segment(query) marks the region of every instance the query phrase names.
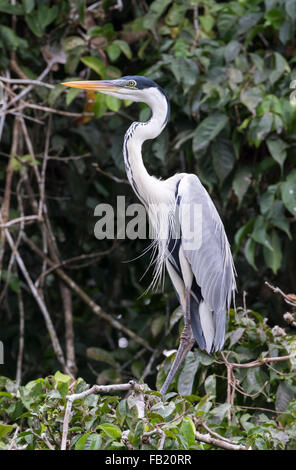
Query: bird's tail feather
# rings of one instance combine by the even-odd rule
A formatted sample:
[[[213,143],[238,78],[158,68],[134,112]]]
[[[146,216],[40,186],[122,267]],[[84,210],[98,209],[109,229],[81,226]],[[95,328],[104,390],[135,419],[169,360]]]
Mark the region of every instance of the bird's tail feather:
[[[213,350],[217,350],[215,346],[215,327],[214,322],[213,315],[210,309],[204,300],[198,300],[195,296],[191,296],[190,303],[190,311],[191,327],[195,338],[201,350],[206,350],[210,354]]]

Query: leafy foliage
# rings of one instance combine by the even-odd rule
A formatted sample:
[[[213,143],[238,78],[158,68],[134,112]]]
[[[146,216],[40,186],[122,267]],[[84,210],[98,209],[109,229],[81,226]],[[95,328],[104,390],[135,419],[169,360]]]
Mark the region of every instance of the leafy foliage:
[[[159,393],[147,388],[145,395],[145,418],[138,417],[136,396],[91,395],[73,402],[69,433],[69,448],[77,450],[96,450],[101,449],[116,450],[128,448],[123,433],[128,432],[129,447],[136,449],[159,449],[160,441],[164,438],[163,449],[206,449],[214,446],[200,442],[195,433],[196,429],[204,430],[203,425],[235,444],[240,444],[253,449],[296,449],[296,397],[295,358],[254,368],[235,368],[235,399],[233,405],[225,402],[227,371],[220,357],[211,357],[197,350],[189,354],[171,389],[177,388],[182,397],[174,391],[168,392],[163,401]],[[70,393],[81,393],[89,387],[81,377],[72,383],[71,377],[58,371],[52,376],[31,381],[24,386],[19,387],[10,379],[1,376],[0,405],[0,447],[6,448],[12,445],[16,448],[37,449],[60,448],[66,395]],[[295,344],[288,335],[276,328],[271,329],[258,313],[238,311],[237,316],[231,311],[231,327],[227,338],[225,354],[229,362],[242,364],[257,358],[276,357],[295,351]],[[159,371],[158,382],[164,377],[170,358],[168,358]],[[227,415],[231,409],[231,418]]]

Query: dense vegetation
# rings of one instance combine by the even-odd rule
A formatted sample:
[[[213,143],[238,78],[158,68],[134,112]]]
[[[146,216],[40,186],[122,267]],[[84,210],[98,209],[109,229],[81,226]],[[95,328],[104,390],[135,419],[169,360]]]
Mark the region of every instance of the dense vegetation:
[[[296,105],[295,39],[296,5],[294,0],[243,0],[228,2],[209,0],[102,1],[66,0],[0,0],[0,73],[2,82],[0,116],[1,231],[0,235],[1,303],[1,337],[5,355],[0,378],[0,446],[8,448],[59,448],[68,389],[77,393],[87,388],[86,383],[111,384],[142,379],[153,390],[162,383],[172,358],[163,359],[162,350],[175,349],[182,326],[182,316],[169,280],[161,293],[145,292],[151,271],[141,279],[149,262],[149,252],[134,261],[147,247],[147,240],[97,240],[94,235],[96,205],[105,202],[116,208],[116,196],[125,194],[127,203],[138,202],[125,178],[122,151],[123,135],[132,120],[148,120],[150,111],[145,105],[123,102],[110,97],[63,88],[59,83],[72,79],[101,79],[143,74],[157,81],[167,91],[171,104],[171,120],[159,139],[145,143],[144,156],[149,172],[164,178],[178,171],[195,172],[210,193],[223,220],[233,250],[238,279],[237,310],[230,312],[225,354],[212,357],[193,349],[163,403],[157,391],[145,393],[145,420],[139,419],[131,398],[117,395],[91,395],[72,404],[74,412],[69,428],[69,448],[213,448],[213,443],[201,443],[196,432],[207,432],[207,428],[236,443],[261,449],[296,449],[296,399],[295,354],[295,295],[282,298],[265,285],[265,280],[287,292],[296,292]],[[286,360],[276,362],[262,361],[255,367],[239,367],[261,358],[289,356]],[[122,432],[130,430],[128,438],[122,439]],[[81,377],[71,384],[70,376]]]

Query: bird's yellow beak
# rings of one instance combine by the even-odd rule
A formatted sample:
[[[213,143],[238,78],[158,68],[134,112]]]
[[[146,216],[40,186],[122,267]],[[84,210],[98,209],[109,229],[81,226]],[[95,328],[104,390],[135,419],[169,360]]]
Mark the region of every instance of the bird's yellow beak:
[[[75,88],[92,91],[105,92],[114,92],[118,91],[119,87],[115,85],[113,81],[109,80],[104,80],[98,81],[92,80],[94,81],[75,81],[63,82],[62,85]]]

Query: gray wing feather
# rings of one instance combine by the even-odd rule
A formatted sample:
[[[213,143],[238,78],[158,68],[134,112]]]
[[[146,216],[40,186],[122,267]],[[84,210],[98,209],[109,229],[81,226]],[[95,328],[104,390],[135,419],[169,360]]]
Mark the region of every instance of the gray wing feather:
[[[236,287],[235,276],[235,270],[228,240],[220,217],[209,195],[196,175],[187,175],[182,178],[179,184],[177,195],[177,199],[182,241],[182,246],[186,257],[190,264],[197,283],[200,286],[202,295],[208,306],[213,311],[215,327],[214,350],[222,348],[224,341],[226,314],[226,310],[228,310]],[[190,243],[185,239],[186,235],[184,227],[189,227],[200,231],[201,238],[197,237],[195,244]],[[202,216],[194,220],[194,206],[197,206]]]

